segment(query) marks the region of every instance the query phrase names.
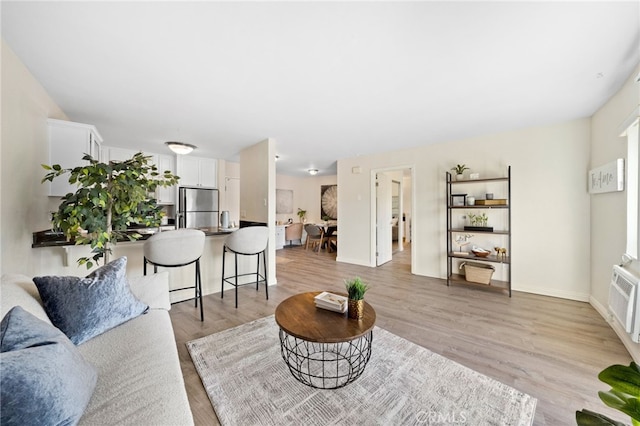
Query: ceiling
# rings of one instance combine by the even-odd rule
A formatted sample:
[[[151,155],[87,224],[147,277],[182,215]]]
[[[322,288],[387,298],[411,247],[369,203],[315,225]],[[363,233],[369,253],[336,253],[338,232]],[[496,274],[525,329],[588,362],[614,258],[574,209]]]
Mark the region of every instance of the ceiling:
[[[108,145],[163,153],[165,141],[179,140],[199,147],[191,154],[237,161],[240,150],[270,137],[276,139],[278,173],[303,176],[310,167],[320,169],[320,175],[336,174],[336,160],[592,116],[619,88],[640,62],[640,2],[620,2],[291,2],[1,2],[2,37],[71,120],[95,125]]]

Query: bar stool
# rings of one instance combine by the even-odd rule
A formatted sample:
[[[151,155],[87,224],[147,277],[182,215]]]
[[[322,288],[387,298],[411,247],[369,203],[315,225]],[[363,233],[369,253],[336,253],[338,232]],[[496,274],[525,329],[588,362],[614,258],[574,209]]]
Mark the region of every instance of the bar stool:
[[[155,274],[158,266],[170,268],[186,266],[195,262],[195,285],[170,290],[170,292],[184,290],[193,288],[195,291],[194,298],[186,299],[176,303],[195,299],[195,307],[198,308],[198,300],[200,303],[200,313],[201,321],[203,321],[202,290],[201,285],[200,258],[203,254],[205,238],[204,232],[194,229],[179,229],[179,230],[159,232],[153,235],[146,240],[143,247],[144,253],[144,275],[147,275],[147,263],[153,264]]]
[[[224,297],[224,286],[225,282],[235,287],[235,307],[238,308],[238,287],[252,282],[241,283],[237,282],[239,277],[250,276],[256,275],[256,291],[258,291],[260,280],[265,282],[266,298],[268,301],[268,288],[266,258],[266,251],[269,235],[269,231],[268,227],[262,226],[252,226],[238,229],[231,234],[226,238],[223,251],[221,299]],[[257,267],[256,272],[238,274],[238,255],[252,256],[255,255],[257,259]],[[225,276],[225,256],[227,251],[234,253],[235,274],[231,276]],[[264,269],[264,275],[260,274],[260,254],[262,254]]]

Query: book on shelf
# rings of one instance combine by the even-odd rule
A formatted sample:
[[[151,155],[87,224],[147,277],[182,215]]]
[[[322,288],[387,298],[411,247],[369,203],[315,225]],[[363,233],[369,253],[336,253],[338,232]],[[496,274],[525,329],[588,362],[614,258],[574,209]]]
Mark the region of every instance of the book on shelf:
[[[314,297],[316,307],[343,313],[347,311],[348,303],[348,299],[347,297],[327,292],[323,292]]]

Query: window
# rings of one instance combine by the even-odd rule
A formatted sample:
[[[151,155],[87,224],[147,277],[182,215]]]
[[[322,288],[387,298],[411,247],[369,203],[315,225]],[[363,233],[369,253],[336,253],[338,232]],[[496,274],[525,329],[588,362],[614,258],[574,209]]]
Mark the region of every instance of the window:
[[[622,136],[627,136],[627,182],[626,186],[627,192],[627,237],[626,254],[634,259],[639,260],[640,242],[640,232],[639,225],[640,215],[639,211],[640,185],[639,169],[640,157],[640,125],[636,114],[635,122],[626,128]]]

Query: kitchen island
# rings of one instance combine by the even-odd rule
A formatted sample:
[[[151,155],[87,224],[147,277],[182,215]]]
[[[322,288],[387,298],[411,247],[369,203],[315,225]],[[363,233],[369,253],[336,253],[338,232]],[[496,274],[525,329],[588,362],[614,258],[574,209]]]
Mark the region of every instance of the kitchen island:
[[[66,240],[63,234],[49,230],[33,233],[33,254],[39,261],[47,275],[59,275],[86,276],[92,270],[87,270],[85,266],[77,266],[77,258],[90,255],[90,247],[86,245],[78,245]],[[204,251],[201,260],[202,290],[204,295],[220,292],[222,275],[222,253],[226,236],[237,229],[207,228],[200,228],[206,235]],[[136,241],[119,241],[114,245],[111,260],[123,256],[127,256],[127,276],[138,276],[143,275],[143,245],[145,240],[158,231],[158,227],[157,228],[137,229],[130,232],[137,232],[143,237]],[[195,265],[189,265],[181,268],[158,268],[159,271],[168,271],[170,276],[170,288],[176,288],[183,287],[193,282],[195,273]],[[248,272],[256,270],[256,259],[240,256],[239,269]],[[172,303],[193,297],[192,291],[181,292],[171,292]],[[226,256],[227,268],[233,268],[233,256]]]

